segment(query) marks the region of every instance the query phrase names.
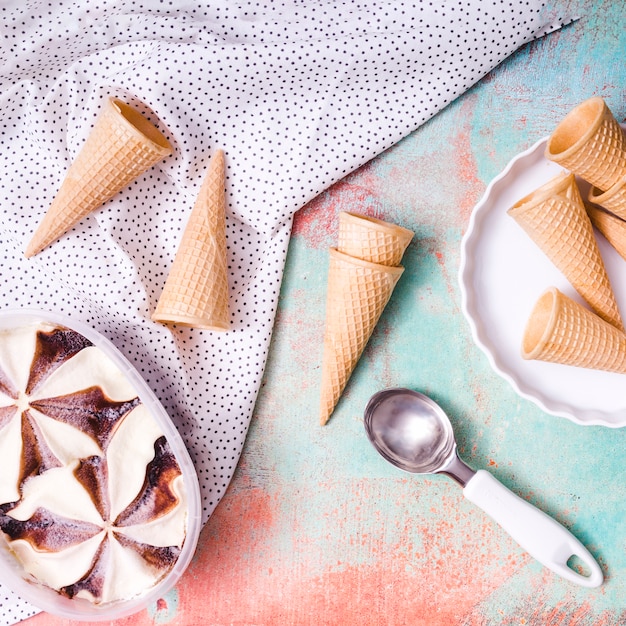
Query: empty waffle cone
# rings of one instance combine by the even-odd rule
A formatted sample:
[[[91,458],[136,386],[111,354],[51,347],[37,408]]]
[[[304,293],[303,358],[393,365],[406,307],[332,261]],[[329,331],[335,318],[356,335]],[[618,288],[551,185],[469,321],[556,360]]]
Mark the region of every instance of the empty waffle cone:
[[[589,201],[601,206],[623,219],[626,219],[626,175],[619,180],[619,181],[606,191],[604,192],[595,187],[590,188],[588,197]]]
[[[508,212],[563,274],[578,292],[598,315],[619,329],[624,328],[615,298],[593,231],[590,219],[587,214],[573,174],[562,173],[516,203]]]
[[[618,217],[597,207],[591,206],[587,206],[587,211],[593,225],[598,229],[620,256],[626,260],[626,222]]]
[[[339,212],[338,250],[345,254],[374,263],[390,266],[398,266],[408,245],[415,234],[406,228],[371,217],[348,212]]]
[[[118,192],[160,160],[172,153],[172,148],[162,133],[137,111],[123,102],[110,98],[106,103],[87,139],[69,169],[57,194],[26,248],[25,256],[30,257],[38,253],[65,233],[81,219],[113,197]]]
[[[525,329],[522,344],[522,357],[529,360],[533,359],[579,367],[621,373],[626,373],[626,335],[581,305],[566,296],[555,287],[551,287],[540,296],[531,313]]]
[[[361,260],[331,249],[329,267],[321,393],[320,421],[323,426],[330,417],[380,317],[392,294],[394,288],[405,268],[399,267],[390,267]]]
[[[623,131],[605,102],[601,97],[593,97],[581,103],[566,115],[548,139],[545,152],[547,158],[559,164],[601,190],[608,190],[626,174],[626,141]]]
[[[165,285],[152,318],[156,321],[213,330],[229,330],[228,284],[225,217],[225,161],[223,151],[218,151],[212,159],[187,224]]]

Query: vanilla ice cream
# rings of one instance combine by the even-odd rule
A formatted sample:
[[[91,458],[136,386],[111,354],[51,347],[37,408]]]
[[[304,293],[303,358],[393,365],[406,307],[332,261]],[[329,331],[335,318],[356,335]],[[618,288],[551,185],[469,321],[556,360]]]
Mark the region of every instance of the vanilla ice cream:
[[[188,522],[187,488],[179,465],[166,436],[126,375],[106,353],[78,332],[50,322],[25,322],[24,326],[0,331],[0,535],[24,570],[26,577],[53,589],[67,598],[84,598],[98,606],[139,596],[154,587],[175,565],[185,541]]]

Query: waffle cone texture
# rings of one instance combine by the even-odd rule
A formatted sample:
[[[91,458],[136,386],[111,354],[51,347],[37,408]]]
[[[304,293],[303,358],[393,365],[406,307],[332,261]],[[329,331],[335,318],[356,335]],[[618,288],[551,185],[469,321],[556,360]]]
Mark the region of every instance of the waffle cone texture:
[[[213,330],[228,330],[230,324],[225,215],[225,159],[223,151],[218,151],[212,158],[182,237],[179,247],[152,319],[160,322]]]
[[[603,99],[599,97],[593,97],[579,104],[565,116],[548,139],[545,152],[545,156],[602,191],[608,190],[626,175],[626,139],[621,128]]]
[[[603,320],[586,308],[563,294],[557,288],[552,287],[542,294],[536,303],[531,313],[525,329],[522,344],[522,357],[529,360],[534,359],[554,363],[626,374],[626,334]]]
[[[508,212],[569,281],[576,290],[599,316],[622,331],[623,325],[616,301],[593,231],[592,225],[584,205],[573,174],[563,173],[552,179],[547,183],[516,203]]]
[[[137,111],[123,102],[110,98],[106,103],[87,139],[70,167],[62,184],[52,203],[27,246],[25,256],[30,257],[38,253],[60,237],[84,217],[107,201],[160,160],[172,153],[172,148],[162,133]]]
[[[405,228],[371,217],[348,212],[339,212],[338,250],[342,253],[374,263],[389,266],[398,266],[401,262],[404,253],[415,233]]]
[[[404,267],[391,267],[358,259],[342,253],[335,249],[330,249],[330,256],[326,310],[326,324],[324,340],[324,352],[322,368],[322,381],[320,421],[323,426],[328,421],[380,317],[392,294],[393,290],[404,270]]]
[[[593,186],[589,191],[588,200],[593,203],[601,206],[622,219],[626,219],[626,175],[619,180],[619,181],[606,191],[602,191]]]
[[[608,212],[597,207],[591,206],[587,206],[587,211],[592,223],[624,260],[626,260],[626,221]]]

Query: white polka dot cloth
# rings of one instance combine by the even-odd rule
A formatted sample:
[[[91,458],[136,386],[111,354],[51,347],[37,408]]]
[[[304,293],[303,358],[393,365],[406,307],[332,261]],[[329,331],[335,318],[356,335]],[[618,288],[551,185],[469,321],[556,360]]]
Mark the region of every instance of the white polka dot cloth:
[[[0,8],[0,225],[2,308],[29,307],[59,312],[91,325],[114,342],[156,392],[183,435],[198,469],[206,521],[225,492],[240,456],[265,364],[294,212],[333,183],[397,142],[445,106],[521,45],[570,21],[537,1],[442,0],[407,2],[391,0],[333,1],[171,0],[71,0],[27,1],[3,2]],[[112,95],[138,108],[165,133],[175,150],[41,253],[26,261],[22,253],[107,97]],[[165,327],[150,320],[211,156],[223,148],[227,164],[227,239],[232,330],[226,333]],[[0,587],[0,624],[10,624],[36,612]]]

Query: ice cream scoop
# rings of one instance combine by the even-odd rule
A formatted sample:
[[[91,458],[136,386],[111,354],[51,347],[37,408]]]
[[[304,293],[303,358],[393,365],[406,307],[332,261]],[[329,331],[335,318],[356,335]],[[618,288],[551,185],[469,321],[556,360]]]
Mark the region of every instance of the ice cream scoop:
[[[364,421],[366,432],[375,449],[391,464],[408,472],[420,474],[444,473],[462,485],[465,497],[478,506],[491,517],[532,556],[549,569],[568,580],[585,587],[597,587],[603,583],[603,572],[584,545],[558,522],[512,492],[485,470],[475,471],[460,459],[451,423],[442,408],[426,395],[407,389],[387,389],[372,396],[365,410]],[[573,568],[575,558],[582,566],[583,574]]]

